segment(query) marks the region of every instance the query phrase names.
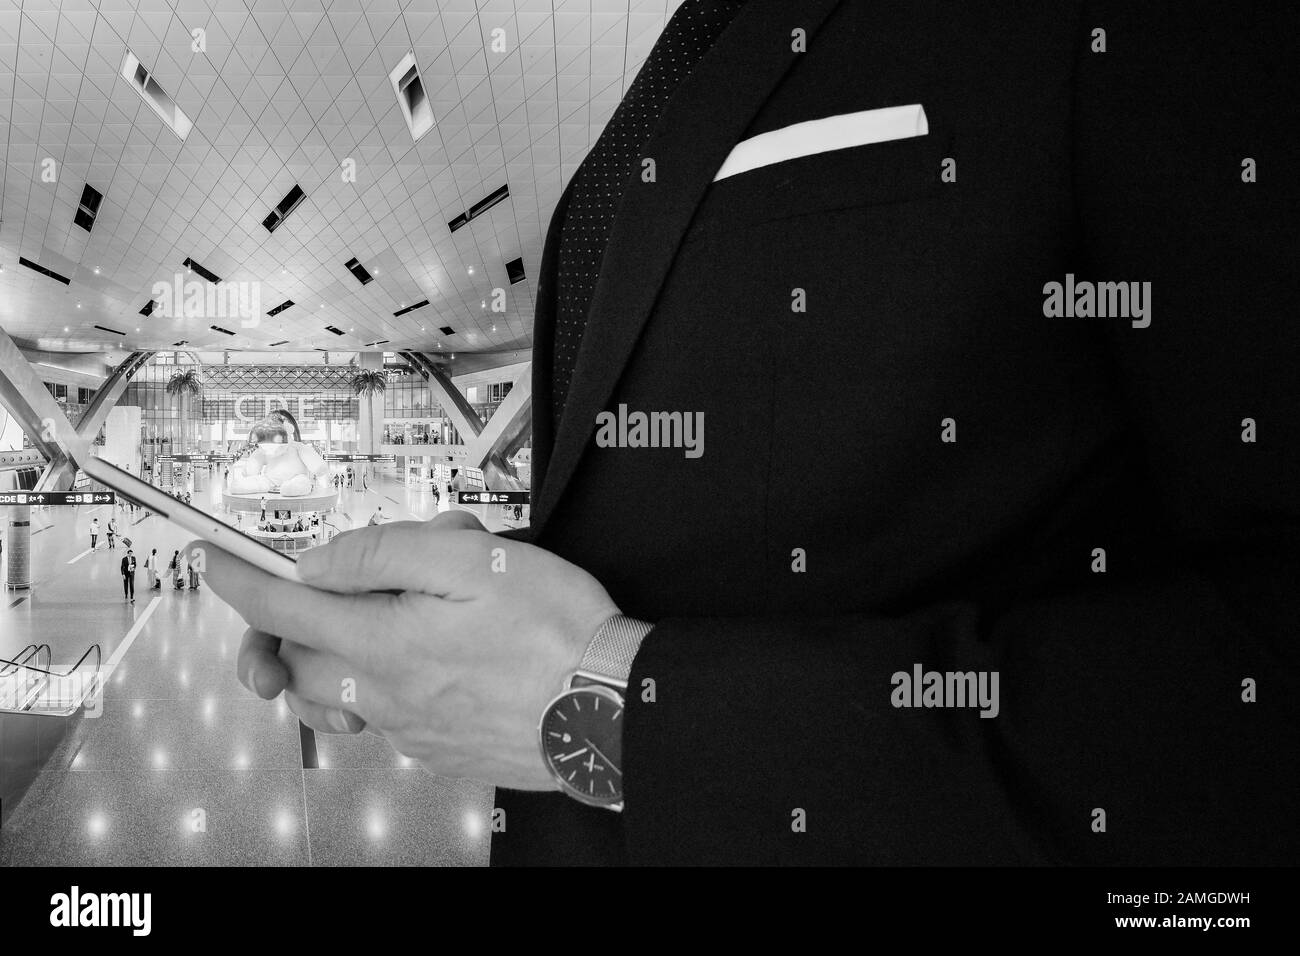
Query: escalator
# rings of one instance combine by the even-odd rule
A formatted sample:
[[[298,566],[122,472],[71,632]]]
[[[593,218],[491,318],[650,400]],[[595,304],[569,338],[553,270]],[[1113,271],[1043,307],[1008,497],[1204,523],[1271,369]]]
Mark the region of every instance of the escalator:
[[[72,667],[61,673],[52,669],[50,661],[50,645],[29,645],[13,659],[0,658],[0,719],[6,714],[29,714],[39,716],[68,717],[75,715],[98,689],[102,654],[100,644],[92,644]]]
[[[92,644],[71,667],[60,671],[51,664],[51,647],[47,644],[30,644],[12,658],[0,658],[0,824],[5,822],[64,738],[73,721],[91,712],[87,704],[100,702],[102,653],[100,644]]]

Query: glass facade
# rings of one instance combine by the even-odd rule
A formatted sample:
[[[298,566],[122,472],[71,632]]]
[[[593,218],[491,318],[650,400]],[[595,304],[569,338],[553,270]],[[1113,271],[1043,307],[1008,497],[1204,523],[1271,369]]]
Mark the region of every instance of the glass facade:
[[[142,455],[148,471],[157,455],[192,454],[236,454],[244,448],[252,426],[272,410],[285,409],[297,419],[303,440],[314,444],[323,453],[356,453],[360,400],[349,385],[354,369],[344,366],[223,365],[201,366],[186,361],[187,356],[164,353],[135,374],[119,405],[135,405],[141,409]],[[174,374],[191,368],[197,370],[203,388],[200,395],[168,395],[165,387]]]
[[[425,381],[418,374],[392,374],[384,395],[385,409],[384,444],[463,444],[463,438],[453,426]],[[503,381],[471,386],[465,389],[465,398],[485,425],[512,389],[513,382]]]
[[[71,425],[77,426],[95,394],[95,389],[45,381],[44,385],[64,413]],[[94,444],[103,445],[103,432],[102,428],[94,440]],[[24,447],[30,447],[30,442],[24,433]]]
[[[445,417],[439,403],[433,398],[431,390],[423,379],[417,375],[391,375],[384,394],[385,417],[389,419],[407,419],[411,418],[438,419]]]
[[[118,405],[139,407],[141,415],[141,448],[144,471],[154,471],[154,459],[161,455],[192,454],[236,455],[243,450],[252,426],[272,410],[285,409],[297,419],[303,440],[313,443],[323,453],[359,453],[359,422],[365,402],[351,388],[354,366],[298,365],[205,365],[195,363],[188,352],[163,352],[134,375]],[[390,369],[386,391],[373,399],[383,406],[383,430],[378,440],[384,445],[428,445],[465,443],[427,384],[420,375]],[[465,390],[466,400],[485,424],[511,391],[511,381],[472,385]],[[201,382],[200,394],[167,394],[167,384],[175,374],[193,369]],[[60,400],[75,422],[81,406],[71,404],[72,398],[89,401],[94,392],[64,395]]]

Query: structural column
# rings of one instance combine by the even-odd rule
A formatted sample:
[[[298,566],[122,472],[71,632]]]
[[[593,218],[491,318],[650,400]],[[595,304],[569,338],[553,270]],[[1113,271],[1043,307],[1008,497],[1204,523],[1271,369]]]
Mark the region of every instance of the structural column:
[[[29,588],[31,584],[30,553],[31,538],[30,533],[30,506],[8,506],[7,527],[4,543],[7,560],[6,584],[12,588]]]

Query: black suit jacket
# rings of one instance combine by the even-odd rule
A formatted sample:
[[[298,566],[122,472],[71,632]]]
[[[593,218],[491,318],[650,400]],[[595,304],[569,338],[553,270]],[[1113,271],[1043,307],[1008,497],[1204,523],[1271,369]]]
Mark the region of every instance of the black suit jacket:
[[[120,563],[120,571],[123,576],[134,575],[136,568],[136,558],[129,556],[124,556]]]
[[[657,181],[634,180],[617,216],[558,434],[551,434],[550,392],[558,207],[544,253],[534,334],[534,542],[593,572],[627,614],[657,622],[634,665],[625,731],[626,810],[620,817],[555,795],[498,791],[507,829],[493,838],[493,863],[1259,863],[1300,859],[1296,804],[1300,429],[1294,277],[1297,258],[1296,17],[1288,5],[883,2],[753,0],[673,98],[643,154],[656,159]],[[809,156],[710,182],[737,141],[809,119],[921,102],[930,135]],[[705,413],[705,455],[692,461],[678,449],[601,449],[592,442],[598,412],[617,407]],[[1045,318],[1044,283],[1081,278],[1153,282],[1150,328],[1118,318]],[[999,672],[1001,711],[893,708],[891,675],[913,669]],[[792,52],[792,30],[806,30],[807,52]],[[805,290],[807,312],[792,312],[792,290]],[[944,159],[956,160],[956,182],[941,181]],[[1256,161],[1258,182],[1243,182],[1244,159]]]

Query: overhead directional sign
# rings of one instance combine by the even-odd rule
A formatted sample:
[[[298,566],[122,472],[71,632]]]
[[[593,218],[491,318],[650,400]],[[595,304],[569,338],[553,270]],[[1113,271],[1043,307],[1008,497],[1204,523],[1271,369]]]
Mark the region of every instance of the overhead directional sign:
[[[456,500],[461,504],[500,504],[513,505],[530,503],[530,492],[524,491],[501,491],[497,492],[483,491],[460,491]]]
[[[9,492],[0,492],[0,505],[57,506],[93,505],[116,504],[116,494],[112,492],[58,492],[13,491]]]
[[[362,462],[395,463],[395,455],[346,454],[332,454],[323,456],[326,461],[341,462]]]
[[[231,456],[227,455],[211,454],[179,454],[175,455],[162,455],[156,456],[156,461],[169,461],[187,463],[197,463],[222,462],[231,460]]]

